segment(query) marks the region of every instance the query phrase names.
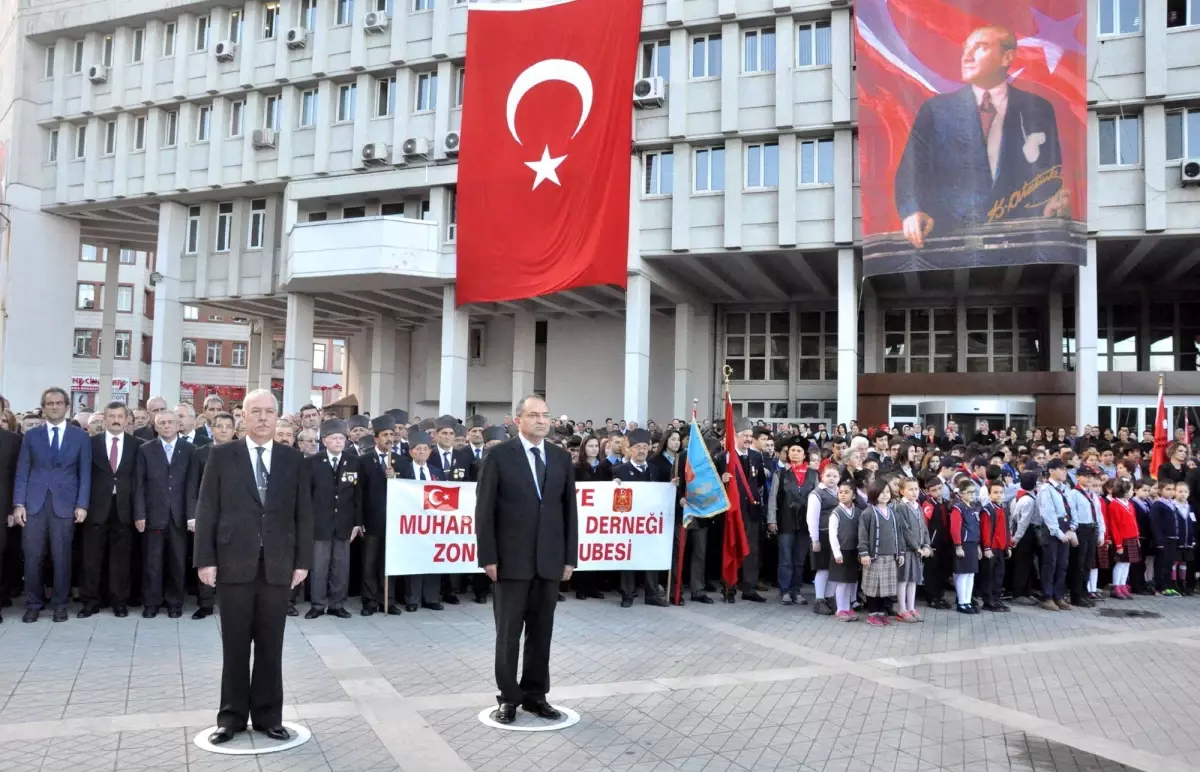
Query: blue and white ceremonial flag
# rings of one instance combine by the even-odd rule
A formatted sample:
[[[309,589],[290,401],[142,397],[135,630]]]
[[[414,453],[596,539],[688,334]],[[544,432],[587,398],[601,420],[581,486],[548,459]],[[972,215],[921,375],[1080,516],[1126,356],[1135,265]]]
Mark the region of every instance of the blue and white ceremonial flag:
[[[729,500],[724,486],[697,423],[693,420],[690,426],[689,440],[686,457],[685,478],[685,504],[683,508],[683,525],[685,526],[695,518],[710,518],[725,512],[729,507]]]

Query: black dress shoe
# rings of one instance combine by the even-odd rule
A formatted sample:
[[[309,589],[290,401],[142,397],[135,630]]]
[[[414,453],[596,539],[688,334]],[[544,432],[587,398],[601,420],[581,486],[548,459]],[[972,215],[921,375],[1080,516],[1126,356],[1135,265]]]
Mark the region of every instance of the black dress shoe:
[[[487,604],[487,598],[486,594],[476,594],[474,597],[474,602],[478,604]]]
[[[77,618],[84,619],[88,618],[98,613],[99,607],[91,604],[87,604],[76,614]]]
[[[22,618],[22,623],[34,623],[38,621],[39,617],[39,611],[30,609],[25,611]]]
[[[182,617],[182,609],[168,609],[168,617],[172,619],[178,619]]]
[[[566,600],[566,596],[561,593],[559,593],[557,597],[557,601],[559,602],[563,602]]]
[[[460,600],[456,595],[452,594],[448,594],[443,596],[443,602],[448,605],[460,605]]]
[[[415,604],[405,604],[404,610],[410,613],[416,613],[419,609],[419,605]],[[397,615],[400,613],[398,607],[394,612],[389,608],[389,614],[395,613]]]
[[[208,740],[212,745],[219,745],[228,742],[233,739],[236,733],[233,729],[226,727],[219,727],[209,735]]]
[[[590,591],[585,593],[584,593],[586,598],[591,599],[604,599],[604,594],[598,591]]]
[[[330,615],[340,619],[347,619],[352,618],[352,614],[343,608],[337,608],[335,609],[331,609],[326,612]]]
[[[764,603],[766,599],[756,591],[742,592],[742,599],[746,601],[758,603]]]
[[[158,611],[156,607],[147,606],[147,607],[143,609],[142,616],[144,618],[149,619],[156,618]]]
[[[645,605],[655,607],[669,607],[667,601],[661,597],[646,598]]]
[[[585,600],[587,599],[587,595],[586,593],[581,591],[577,591],[576,596],[578,600]]]
[[[54,609],[53,616],[53,622],[63,622],[67,621],[68,617],[68,610],[65,608]]]
[[[124,618],[128,616],[128,607],[124,605],[119,605],[113,607],[112,611],[114,616],[118,618]]]
[[[705,594],[701,593],[702,594],[695,594],[691,596],[691,601],[703,604],[712,604],[714,603],[713,599],[709,596]]]
[[[374,614],[379,610],[373,605],[364,605],[360,611],[360,615],[366,617]]]
[[[309,609],[304,618],[309,620],[318,618],[326,613],[324,608],[314,606]]]
[[[632,607],[633,603],[633,597],[623,597],[620,603],[621,608],[628,608]]]
[[[401,610],[398,605],[388,605],[387,614],[397,616],[401,614]],[[418,607],[415,605],[406,605],[405,610],[412,612],[416,611]]]
[[[269,738],[276,741],[285,742],[291,739],[291,735],[287,729],[281,726],[264,729],[256,726],[255,729]]]
[[[495,715],[496,721],[501,724],[511,724],[515,721],[516,703],[500,703]]]
[[[440,611],[444,610],[443,604],[439,602],[422,602],[420,607],[433,611]]]
[[[299,612],[294,604],[289,604],[286,614],[290,617],[295,617],[299,615]]]
[[[545,719],[556,720],[562,718],[562,713],[556,709],[543,699],[539,701],[529,701],[521,704],[522,709],[539,717]]]
[[[194,620],[202,620],[213,614],[214,610],[211,608],[206,608],[202,607],[197,609],[190,617]]]

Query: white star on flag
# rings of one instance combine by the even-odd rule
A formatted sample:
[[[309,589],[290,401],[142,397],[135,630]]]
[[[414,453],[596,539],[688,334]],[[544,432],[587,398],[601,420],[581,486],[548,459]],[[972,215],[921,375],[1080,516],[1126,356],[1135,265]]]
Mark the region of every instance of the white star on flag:
[[[566,155],[555,158],[551,157],[548,146],[545,146],[540,160],[532,162],[525,162],[526,166],[535,171],[536,176],[532,187],[535,191],[541,183],[548,180],[556,185],[561,186],[556,170],[567,157]]]

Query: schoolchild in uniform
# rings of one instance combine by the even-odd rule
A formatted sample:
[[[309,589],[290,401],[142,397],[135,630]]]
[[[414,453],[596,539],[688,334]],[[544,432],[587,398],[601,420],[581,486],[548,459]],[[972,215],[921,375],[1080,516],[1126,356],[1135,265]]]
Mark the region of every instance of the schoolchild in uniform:
[[[982,586],[983,609],[994,612],[1006,612],[1011,609],[1002,602],[1001,596],[1004,580],[1006,559],[1012,556],[1012,543],[1004,505],[1005,485],[1002,480],[991,480],[988,484],[988,502],[983,505],[980,514],[980,540],[983,552],[979,575]]]
[[[806,510],[806,517],[809,533],[813,534],[811,562],[815,573],[814,582],[815,598],[813,612],[819,615],[834,615],[834,609],[828,598],[832,596],[829,586],[832,555],[829,533],[830,516],[839,505],[840,498],[839,489],[840,472],[836,465],[830,464],[820,471],[820,483],[809,495]]]
[[[1157,496],[1157,483],[1148,477],[1144,477],[1134,485],[1134,496],[1132,500],[1138,530],[1140,562],[1130,559],[1133,593],[1141,595],[1154,595],[1155,591],[1154,585],[1156,553],[1153,536],[1153,530],[1150,514],[1151,508]]]
[[[1037,510],[1036,491],[1038,480],[1038,471],[1028,470],[1020,473],[1020,487],[1010,507],[1009,519],[1013,529],[1013,548],[1014,554],[1011,586],[1014,598],[1033,597],[1042,593],[1034,589],[1040,582],[1034,582],[1034,561],[1040,552],[1040,541],[1038,531],[1041,525],[1041,520]]]
[[[1113,574],[1110,596],[1119,599],[1132,599],[1133,595],[1129,586],[1129,579],[1131,567],[1140,561],[1140,544],[1137,517],[1131,498],[1133,489],[1130,481],[1119,478],[1113,482],[1111,497],[1105,514],[1109,537],[1114,551]]]
[[[1175,505],[1177,512],[1177,530],[1179,534],[1179,551],[1176,561],[1175,574],[1176,588],[1186,596],[1193,595],[1195,582],[1194,575],[1190,568],[1195,562],[1197,527],[1195,515],[1188,502],[1189,488],[1186,482],[1175,482]]]
[[[975,500],[978,484],[969,477],[965,476],[956,481],[957,496],[950,513],[950,530],[955,549],[954,578],[957,600],[957,612],[965,614],[978,614],[972,602],[974,584],[982,553],[980,542],[980,521],[979,508]]]
[[[827,530],[831,556],[828,581],[832,584],[836,603],[835,619],[848,622],[858,619],[852,608],[859,578],[857,555],[858,551],[858,520],[860,511],[856,506],[856,491],[852,481],[846,478],[838,483],[837,496],[838,504],[829,515]]]
[[[1181,594],[1172,587],[1174,568],[1177,560],[1180,539],[1177,512],[1174,501],[1175,497],[1175,482],[1165,479],[1159,481],[1159,498],[1151,505],[1149,518],[1153,534],[1155,557],[1155,576],[1154,581],[1156,594],[1166,597],[1177,597]]]
[[[891,492],[888,483],[879,480],[867,490],[868,507],[860,515],[858,526],[858,557],[863,567],[862,590],[865,597],[869,624],[877,628],[891,625],[885,605],[887,599],[894,598],[897,592],[897,568],[904,562],[902,529],[897,516],[890,506]]]
[[[949,510],[950,503],[944,499],[946,482],[937,473],[925,477],[923,484],[924,492],[919,502],[930,538],[930,555],[925,558],[923,569],[925,578],[924,587],[928,607],[945,611],[951,607],[944,597],[946,582],[952,572],[953,542],[950,535]]]
[[[893,507],[901,524],[904,547],[904,560],[898,571],[897,603],[898,609],[895,618],[900,621],[911,623],[923,621],[915,609],[916,589],[924,580],[924,569],[923,560],[932,555],[929,532],[919,501],[920,490],[917,480],[911,477],[903,477],[899,482],[900,496]]]

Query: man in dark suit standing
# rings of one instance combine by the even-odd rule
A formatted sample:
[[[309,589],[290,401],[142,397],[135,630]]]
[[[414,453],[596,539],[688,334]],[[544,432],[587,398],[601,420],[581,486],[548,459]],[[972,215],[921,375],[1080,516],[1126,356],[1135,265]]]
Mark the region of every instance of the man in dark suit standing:
[[[123,402],[111,402],[105,407],[103,415],[105,431],[90,438],[92,463],[92,482],[88,514],[82,527],[82,578],[79,591],[84,604],[76,617],[87,618],[99,612],[102,601],[101,580],[107,562],[108,576],[108,601],[115,617],[127,617],[130,592],[130,569],[134,538],[134,500],[136,460],[143,441],[128,433],[129,411]]]
[[[765,518],[766,487],[765,460],[762,454],[753,448],[754,440],[754,427],[749,418],[738,418],[733,428],[737,435],[738,447],[738,456],[750,489],[746,490],[738,489],[741,500],[741,514],[749,548],[749,553],[742,564],[740,585],[743,600],[754,602],[765,602],[765,598],[758,593],[756,587],[759,578],[760,558],[760,540]],[[733,602],[733,588],[726,588],[726,602]],[[718,469],[723,475],[728,474],[726,467],[718,463]],[[731,463],[736,459],[726,459],[725,464]]]
[[[537,396],[526,396],[516,408],[519,436],[493,448],[484,461],[477,487],[476,522],[480,566],[494,583],[494,612],[496,624],[495,673],[499,691],[496,721],[506,724],[513,723],[517,706],[546,719],[558,719],[562,715],[545,699],[549,689],[549,659],[559,582],[569,580],[578,559],[577,509],[573,471],[569,453],[546,442],[551,416],[546,402]],[[521,680],[516,679],[522,632],[526,642]]]
[[[178,438],[192,445],[198,447],[212,443],[212,439],[208,434],[197,429],[196,413],[190,404],[179,404],[174,411],[179,421]]]
[[[408,462],[398,474],[401,478],[422,481],[443,481],[447,479],[442,470],[432,465],[432,456],[433,440],[425,432],[417,431],[409,434],[409,451]],[[423,608],[433,611],[443,611],[444,607],[439,599],[441,592],[441,575],[409,575],[404,577],[405,599],[405,610],[411,613]],[[453,603],[458,603],[457,597]]]
[[[955,92],[936,95],[923,104],[913,124],[906,147],[895,175],[895,198],[905,237],[917,250],[925,247],[925,238],[951,235],[988,222],[1039,217],[1070,217],[1070,194],[1061,175],[1062,158],[1054,108],[1047,100],[1008,84],[1009,71],[1017,51],[1017,39],[1011,30],[996,25],[978,28],[965,41],[961,63],[962,79],[967,86]]]
[[[635,429],[628,432],[628,438],[630,445],[630,461],[618,465],[612,469],[612,480],[624,482],[663,482],[657,466],[648,463],[648,457],[651,441],[651,434],[645,429]],[[656,571],[643,571],[645,605],[665,607],[669,604],[659,592],[659,577]],[[632,607],[635,593],[636,571],[620,571],[621,608]]]
[[[242,404],[247,435],[245,440],[216,447],[209,456],[196,511],[196,565],[201,582],[218,588],[223,646],[222,694],[216,729],[208,739],[215,744],[226,743],[252,719],[254,728],[274,740],[287,741],[291,735],[282,725],[283,690],[281,661],[289,591],[305,580],[311,563],[313,527],[309,470],[300,451],[273,442],[279,407],[271,392],[260,389],[249,393]],[[249,671],[252,647],[254,658],[253,674]]]
[[[187,523],[194,518],[199,481],[194,456],[196,448],[178,435],[179,420],[176,413],[163,411],[154,418],[158,438],[141,446],[138,450],[134,499],[135,526],[143,535],[143,573],[142,578],[143,618],[154,619],[165,599],[169,617],[175,619],[182,615],[186,569]]]
[[[447,414],[438,417],[434,437],[434,443],[428,456],[428,465],[444,480],[455,482],[473,482],[477,480],[476,461],[469,447],[455,447],[457,436],[466,436],[466,430],[455,417]],[[458,605],[460,601],[456,594],[465,586],[466,580],[464,575],[457,575],[450,577],[439,575],[429,575],[429,579],[436,582],[439,589],[437,593],[447,605]]]
[[[23,526],[23,549],[25,569],[26,610],[22,622],[37,622],[43,603],[42,565],[48,545],[53,567],[54,585],[51,603],[55,622],[67,621],[70,588],[74,526],[85,519],[90,496],[91,466],[91,445],[86,432],[65,420],[71,399],[63,389],[53,386],[42,393],[41,405],[45,424],[30,432],[21,446],[13,488],[13,517],[15,524]]]
[[[197,485],[202,481],[209,457],[214,447],[232,442],[235,436],[235,420],[231,414],[226,412],[218,412],[211,416],[209,429],[212,437],[212,442],[197,447],[194,457]],[[191,618],[195,620],[203,620],[214,613],[216,589],[195,579],[195,589],[198,606]],[[186,566],[194,566],[195,542],[195,521],[194,517],[188,521],[188,549]],[[210,400],[216,395],[210,395]]]
[[[0,429],[0,512],[6,513],[0,521],[0,587],[6,594],[8,590],[4,569],[3,559],[7,550],[8,529],[13,525],[12,519],[14,484],[22,441],[21,436],[8,430]],[[11,595],[5,594],[3,599],[9,599]]]
[[[349,581],[350,546],[362,529],[361,489],[358,483],[357,460],[346,452],[347,427],[345,420],[331,419],[322,423],[321,432],[323,451],[307,459],[310,471],[314,525],[314,556],[310,582],[311,606],[304,618],[313,619],[326,613],[342,619],[350,618],[351,614],[344,607]]]
[[[362,577],[362,616],[370,616],[384,608],[383,583],[388,584],[386,614],[400,615],[397,577],[385,577],[386,516],[387,512],[387,480],[404,476],[403,472],[410,463],[408,457],[397,454],[393,449],[395,423],[392,417],[385,414],[371,420],[374,436],[374,447],[359,454],[358,481],[362,487],[363,527],[364,539]]]

